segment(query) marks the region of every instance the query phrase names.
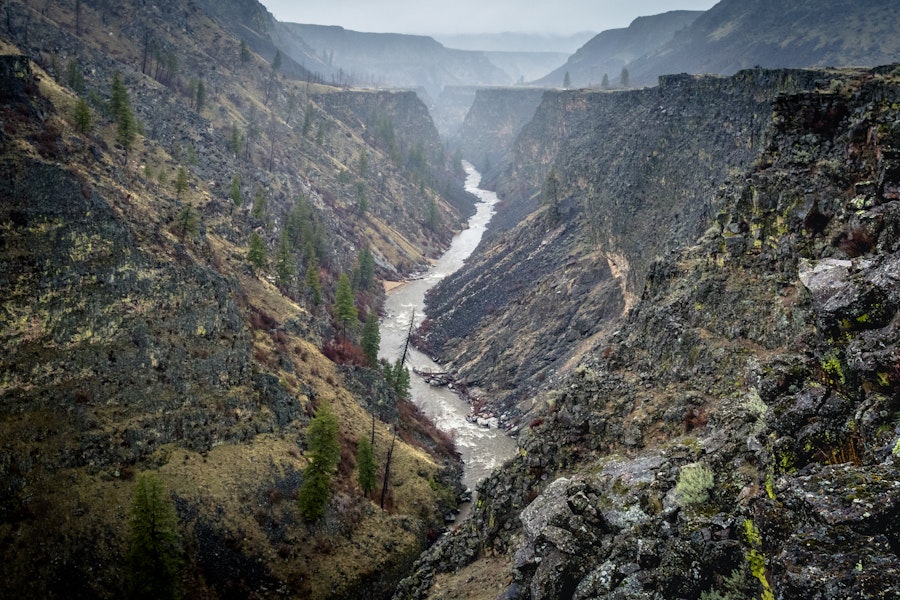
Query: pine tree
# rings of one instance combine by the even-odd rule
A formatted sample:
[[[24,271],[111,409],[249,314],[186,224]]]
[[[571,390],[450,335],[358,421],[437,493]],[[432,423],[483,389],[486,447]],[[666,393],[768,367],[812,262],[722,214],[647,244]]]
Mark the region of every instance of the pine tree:
[[[111,87],[110,99],[108,104],[109,114],[116,121],[119,116],[128,105],[128,92],[123,83],[121,73],[118,70],[114,71]]]
[[[85,93],[86,89],[86,82],[81,68],[76,59],[73,58],[68,62],[66,72],[66,82],[69,87],[78,94],[81,95]]]
[[[305,236],[310,234],[309,225],[309,208],[304,197],[300,196],[295,203],[288,214],[284,226],[291,246],[294,250],[301,248]]]
[[[127,90],[124,85],[120,72],[116,70],[113,76],[110,99],[108,106],[109,111],[116,124],[116,141],[125,151],[125,158],[127,162],[128,153],[132,147],[137,133],[138,126],[131,109]]]
[[[264,105],[267,106],[273,89],[273,85],[277,78],[277,74],[281,67],[282,61],[282,55],[278,49],[271,64],[271,70],[269,79],[266,88],[266,97],[265,95]]]
[[[324,472],[330,475],[334,472],[338,465],[340,458],[339,425],[338,418],[328,403],[323,401],[317,410],[315,416],[311,421],[306,433],[308,452],[313,464]]]
[[[567,89],[571,86],[571,79],[570,74],[567,70],[564,75],[563,86],[566,90]]]
[[[380,346],[380,337],[379,324],[377,316],[374,312],[370,312],[367,316],[364,326],[360,345],[371,367],[377,365]]]
[[[276,264],[276,283],[283,288],[289,288],[293,282],[296,275],[296,263],[287,236],[287,231],[283,229],[280,236],[279,247]]]
[[[129,597],[141,599],[160,599],[177,597],[178,572],[181,565],[178,522],[174,507],[158,476],[152,473],[144,473],[138,480],[131,509],[130,530],[130,545],[127,556]]]
[[[247,45],[246,41],[242,39],[240,43],[240,59],[242,64],[248,63],[251,59],[251,54]]]
[[[322,123],[323,122],[319,122],[317,126],[316,139],[316,143],[319,147],[324,143],[324,127]]]
[[[359,272],[359,287],[363,290],[369,290],[374,282],[375,261],[367,243],[358,253],[357,261]]]
[[[357,451],[357,480],[365,496],[368,497],[375,488],[376,484],[376,465],[375,465],[372,445],[367,437],[363,436],[359,441]]]
[[[440,222],[440,217],[437,205],[433,196],[429,196],[427,207],[427,224],[429,229],[433,231],[435,230]]]
[[[408,399],[410,396],[410,373],[408,368],[401,362],[397,362],[395,365],[395,390],[399,398],[404,399]]]
[[[331,478],[326,474],[310,465],[304,472],[304,478],[298,496],[298,505],[302,516],[308,521],[315,521],[324,514],[324,509],[330,494],[330,486]]]
[[[230,188],[230,196],[235,206],[239,207],[242,202],[241,182],[239,174],[235,174],[233,177]]]
[[[197,83],[196,90],[196,95],[195,108],[197,113],[201,113],[204,107],[205,103],[205,87],[201,78]]]
[[[623,68],[620,76],[621,84],[623,88],[628,88],[630,85],[630,77],[629,72],[627,68]]]
[[[228,144],[229,151],[236,157],[240,155],[241,150],[243,142],[242,136],[241,135],[236,124],[233,123],[231,133]]]
[[[83,134],[89,133],[91,128],[92,120],[90,109],[87,103],[83,98],[79,98],[75,107],[73,116],[76,127],[79,132]]]
[[[318,409],[315,416],[311,421],[306,433],[307,452],[310,462],[304,472],[304,480],[298,496],[299,508],[305,519],[312,521],[322,516],[330,491],[331,479],[340,461],[339,420],[327,403],[323,403]]]
[[[357,209],[360,215],[364,215],[368,209],[368,200],[367,198],[365,182],[362,181],[358,181],[356,186],[357,202]]]
[[[340,323],[344,329],[351,328],[358,320],[358,312],[355,304],[355,300],[350,280],[346,273],[342,273],[339,278],[335,295],[335,313]]]
[[[189,182],[187,170],[182,166],[180,166],[177,172],[174,186],[175,184],[176,197],[180,198],[183,192],[187,190]]]
[[[117,127],[116,132],[116,142],[122,147],[125,152],[125,159],[127,163],[128,154],[133,146],[137,131],[137,124],[135,121],[130,109],[126,107],[123,111],[120,112],[116,120]]]
[[[607,73],[604,73],[602,78],[601,87],[603,89],[609,89],[609,78]]]
[[[304,119],[302,129],[302,133],[303,137],[307,137],[310,132],[312,124],[312,105],[308,103],[305,111],[304,112]]]
[[[410,382],[409,370],[405,366],[400,357],[398,357],[393,365],[386,363],[384,365],[384,374],[385,378],[392,387],[399,398],[404,399],[409,398]]]
[[[265,242],[255,230],[250,237],[247,259],[253,268],[254,272],[264,269],[267,264],[267,259]]]
[[[321,288],[321,283],[316,264],[314,259],[310,259],[308,263],[305,279],[306,284],[312,294],[313,304],[317,306],[322,303]]]
[[[183,238],[189,235],[196,237],[199,232],[199,217],[191,205],[186,205],[179,211],[175,221],[176,227]]]
[[[554,167],[551,167],[544,184],[542,191],[542,204],[548,207],[548,217],[552,224],[559,221],[560,216],[559,207],[559,180],[556,174]]]
[[[276,50],[276,53],[271,64],[271,68],[273,72],[277,72],[280,70],[282,63],[282,56],[280,50]]]
[[[251,215],[254,219],[261,220],[266,216],[266,199],[262,187],[257,185],[254,196],[253,204],[251,210]]]

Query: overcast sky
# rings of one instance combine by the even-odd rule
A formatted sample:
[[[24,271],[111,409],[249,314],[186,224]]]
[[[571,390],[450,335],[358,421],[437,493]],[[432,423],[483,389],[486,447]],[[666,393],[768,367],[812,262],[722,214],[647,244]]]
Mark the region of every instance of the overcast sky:
[[[714,5],[718,0],[423,0],[260,0],[279,21],[310,24],[337,25],[357,31],[432,34],[522,32],[537,33],[570,34],[582,31],[599,31],[627,26],[634,18],[678,9],[705,10]]]

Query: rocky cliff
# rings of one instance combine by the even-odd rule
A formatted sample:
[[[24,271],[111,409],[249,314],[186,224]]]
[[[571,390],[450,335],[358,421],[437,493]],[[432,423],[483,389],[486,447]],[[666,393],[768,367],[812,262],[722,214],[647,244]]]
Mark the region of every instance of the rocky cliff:
[[[820,72],[825,87],[771,97],[762,142],[753,161],[734,168],[713,194],[716,211],[701,239],[648,265],[639,298],[618,330],[593,341],[573,372],[537,401],[519,435],[520,455],[479,486],[479,502],[470,520],[426,553],[395,597],[451,597],[652,599],[675,598],[890,598],[900,593],[900,424],[900,352],[897,333],[900,321],[900,69],[892,67],[870,71]]]
[[[507,162],[507,157],[523,127],[532,120],[545,90],[538,88],[488,88],[476,90],[458,133],[452,138],[464,157],[481,171],[483,176],[489,177],[494,170]]]
[[[431,350],[451,365],[465,383],[481,387],[504,403],[528,399],[528,390],[572,367],[589,339],[603,332],[612,319],[634,303],[653,260],[697,238],[711,223],[722,202],[715,192],[731,171],[743,168],[765,147],[773,100],[779,92],[828,86],[828,79],[815,72],[754,70],[729,78],[677,76],[663,78],[657,88],[624,92],[574,91],[546,92],[533,120],[522,129],[509,156],[511,161],[494,182],[503,201],[489,231],[491,243],[481,246],[463,269],[436,287],[428,299],[431,319],[427,335]],[[555,206],[541,208],[541,190],[552,167],[558,180]]]

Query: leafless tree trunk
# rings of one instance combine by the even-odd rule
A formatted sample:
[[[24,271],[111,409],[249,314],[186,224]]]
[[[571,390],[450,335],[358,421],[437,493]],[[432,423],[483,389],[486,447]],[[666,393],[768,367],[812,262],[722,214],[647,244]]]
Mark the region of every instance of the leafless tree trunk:
[[[383,485],[380,503],[380,508],[384,510],[384,504],[387,491],[390,474],[390,469],[395,440],[396,440],[396,428],[392,438],[392,442],[387,455]]]

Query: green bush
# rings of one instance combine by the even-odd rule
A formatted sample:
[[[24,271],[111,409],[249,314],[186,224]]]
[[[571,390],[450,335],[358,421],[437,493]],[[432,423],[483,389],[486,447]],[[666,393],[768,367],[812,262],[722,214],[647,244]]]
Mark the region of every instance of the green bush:
[[[677,502],[682,506],[686,506],[705,503],[709,498],[709,490],[714,486],[714,478],[712,470],[703,463],[694,463],[684,466],[681,470],[675,489]]]

